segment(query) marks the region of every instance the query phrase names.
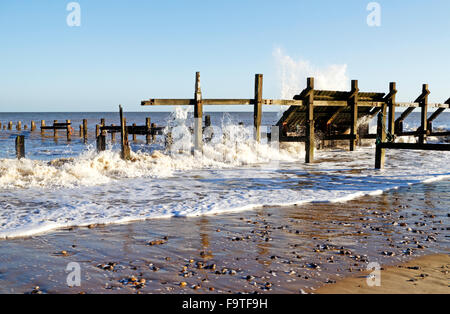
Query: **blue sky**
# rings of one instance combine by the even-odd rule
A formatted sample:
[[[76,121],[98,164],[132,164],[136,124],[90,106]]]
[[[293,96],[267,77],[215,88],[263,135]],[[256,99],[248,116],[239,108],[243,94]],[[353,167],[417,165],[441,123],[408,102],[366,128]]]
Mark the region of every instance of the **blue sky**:
[[[116,111],[120,102],[129,111],[151,110],[140,106],[140,100],[151,98],[189,98],[193,96],[195,71],[201,71],[203,98],[253,98],[254,73],[264,73],[264,98],[280,98],[281,92],[279,68],[273,51],[280,49],[294,60],[303,60],[320,69],[334,64],[346,65],[348,79],[359,79],[360,90],[386,91],[390,81],[397,81],[398,101],[413,101],[420,93],[422,83],[429,83],[432,102],[442,102],[450,97],[450,2],[446,0],[413,0],[377,1],[381,6],[381,27],[369,27],[366,22],[368,1],[358,0],[274,1],[257,0],[127,1],[79,0],[81,11],[81,27],[69,27],[66,22],[68,0],[0,1],[0,111]]]

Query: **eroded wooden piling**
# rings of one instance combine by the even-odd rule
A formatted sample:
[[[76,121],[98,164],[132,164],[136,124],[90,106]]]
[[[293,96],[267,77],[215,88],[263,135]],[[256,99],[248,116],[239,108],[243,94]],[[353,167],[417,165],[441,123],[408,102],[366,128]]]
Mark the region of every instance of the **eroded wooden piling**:
[[[87,119],[83,119],[83,140],[86,145],[88,138],[88,124]]]
[[[25,137],[22,135],[20,135],[16,137],[15,145],[16,151],[16,157],[19,159],[25,158]]]
[[[352,80],[351,83],[351,89],[350,96],[348,100],[348,104],[351,110],[351,125],[350,132],[351,136],[350,143],[350,151],[354,151],[356,148],[357,138],[357,134],[358,112],[358,94],[359,90],[358,85],[358,80]]]
[[[121,105],[119,105],[119,110],[121,126],[121,158],[125,160],[129,160],[131,156],[130,149],[128,141],[128,133],[126,125],[126,121],[123,115],[123,109]]]
[[[152,118],[148,117],[146,119],[146,124],[147,130],[151,130],[151,119]],[[147,134],[146,137],[146,143],[147,145],[151,143],[151,138],[152,140],[151,134]]]
[[[311,78],[307,78],[307,93],[304,99],[304,104],[306,108],[306,127],[305,156],[305,163],[312,163],[314,160],[315,141],[314,118],[314,78],[310,77]]]
[[[97,150],[98,152],[105,151],[106,149],[106,131],[102,131],[97,137]]]
[[[255,94],[254,103],[254,112],[253,116],[254,120],[254,139],[258,142],[260,142],[261,136],[261,130],[260,130],[262,118],[262,107],[263,85],[263,75],[261,74],[256,74],[255,77],[255,91],[254,96]]]
[[[428,96],[430,92],[428,88],[428,84],[423,84],[422,91],[422,95],[418,98],[421,109],[421,125],[419,135],[419,142],[420,144],[424,144],[426,137],[428,125],[427,121],[428,109]]]
[[[385,160],[385,149],[381,147],[381,144],[385,142],[386,140],[385,124],[386,120],[386,106],[383,106],[383,107],[382,111],[378,114],[377,121],[377,136],[376,141],[375,164],[375,168],[378,169],[382,169],[384,168]]]
[[[200,83],[200,72],[196,72],[195,90],[194,97],[194,147],[195,151],[200,152],[202,151],[203,125],[203,110],[202,95]]]

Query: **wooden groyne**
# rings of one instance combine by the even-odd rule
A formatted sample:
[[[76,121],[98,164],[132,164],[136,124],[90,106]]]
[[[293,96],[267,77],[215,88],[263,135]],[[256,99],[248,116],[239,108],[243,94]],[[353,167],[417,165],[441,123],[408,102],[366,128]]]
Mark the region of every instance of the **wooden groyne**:
[[[381,149],[380,156],[384,154],[384,149],[395,145],[383,143],[387,138],[381,139],[381,134],[369,134],[369,122],[380,113],[383,125],[387,127],[390,143],[397,137],[406,136],[417,136],[419,145],[424,145],[427,136],[449,136],[450,132],[434,132],[431,123],[443,112],[450,107],[450,99],[443,103],[428,103],[429,94],[428,85],[424,83],[421,95],[413,103],[404,103],[396,102],[397,91],[395,82],[389,83],[389,92],[360,92],[357,80],[351,80],[351,91],[340,91],[316,90],[314,86],[314,78],[308,78],[306,88],[292,99],[263,99],[263,74],[255,74],[255,84],[254,99],[203,99],[200,84],[200,72],[195,74],[195,86],[194,99],[152,99],[141,101],[142,106],[176,105],[194,106],[195,130],[195,150],[202,151],[201,143],[203,126],[199,125],[202,120],[203,105],[253,105],[254,135],[255,141],[260,141],[261,137],[262,105],[290,106],[276,125],[271,127],[271,134],[268,135],[271,140],[277,140],[274,135],[278,135],[279,142],[305,142],[305,163],[314,162],[314,152],[318,141],[338,141],[347,140],[351,151],[355,150],[357,145],[363,139],[376,139],[379,144],[377,149]],[[403,121],[417,108],[421,108],[421,125],[415,132],[403,132]],[[395,112],[397,107],[407,107],[399,118],[395,121]],[[429,108],[436,108],[435,112],[428,117]],[[442,147],[430,145],[427,149],[443,148]],[[388,117],[386,122],[386,114],[389,109]],[[403,145],[404,148],[412,146]]]

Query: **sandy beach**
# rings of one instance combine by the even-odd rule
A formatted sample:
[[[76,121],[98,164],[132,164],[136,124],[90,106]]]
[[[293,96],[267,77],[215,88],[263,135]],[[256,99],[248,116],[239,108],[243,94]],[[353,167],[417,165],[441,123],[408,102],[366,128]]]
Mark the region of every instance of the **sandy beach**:
[[[365,272],[360,276],[347,278],[339,281],[335,284],[321,287],[314,293],[323,294],[450,294],[450,256],[447,254],[439,254],[426,256],[414,259],[406,263],[394,266],[387,267],[381,271],[380,275],[381,280],[379,286],[369,286],[367,283],[367,276],[371,273]]]
[[[145,221],[118,225],[101,225],[66,229],[27,238],[4,240],[0,242],[0,293],[308,293],[373,293],[377,292],[402,293],[411,291],[427,293],[431,292],[448,293],[443,280],[448,280],[448,273],[441,273],[448,268],[448,200],[440,194],[450,186],[449,180],[428,184],[422,184],[344,203],[320,203],[294,207],[267,207],[251,211],[187,218],[154,219]],[[383,266],[381,290],[365,288],[364,283],[368,262],[376,262]],[[68,274],[67,265],[73,262],[79,263],[81,271],[81,287],[69,287],[66,282]],[[421,267],[418,271],[394,266],[412,260],[408,265]],[[416,261],[416,257],[441,254]],[[418,278],[423,273],[427,278]]]

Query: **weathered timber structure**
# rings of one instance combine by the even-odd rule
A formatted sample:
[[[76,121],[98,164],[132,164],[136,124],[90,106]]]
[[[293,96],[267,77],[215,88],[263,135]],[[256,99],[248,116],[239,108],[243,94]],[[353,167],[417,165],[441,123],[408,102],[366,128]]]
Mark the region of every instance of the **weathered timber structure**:
[[[421,95],[413,103],[396,103],[396,97],[397,91],[395,82],[390,82],[388,94],[381,92],[360,92],[357,79],[352,81],[350,91],[340,91],[318,90],[314,89],[314,78],[307,78],[307,87],[291,100],[283,99],[263,99],[263,74],[255,74],[255,90],[253,99],[205,99],[201,98],[200,79],[200,73],[196,72],[194,99],[151,99],[142,101],[141,106],[170,105],[183,105],[194,106],[194,116],[196,120],[194,134],[196,150],[201,150],[202,127],[197,125],[202,119],[203,105],[253,105],[254,135],[256,141],[260,141],[261,131],[262,105],[274,105],[289,106],[268,137],[274,139],[274,134],[279,134],[279,142],[305,142],[305,162],[310,163],[314,161],[314,151],[319,140],[348,140],[350,150],[355,150],[357,144],[363,139],[376,139],[378,134],[369,134],[369,123],[380,111],[386,126],[386,114],[389,109],[388,133],[390,142],[400,136],[417,136],[420,144],[424,143],[427,135],[436,136],[448,136],[450,132],[433,132],[432,123],[444,110],[450,108],[450,99],[443,104],[432,104],[428,102],[428,85],[424,84]],[[403,122],[415,108],[421,108],[421,125],[415,132],[403,132]],[[395,111],[397,107],[407,107],[399,118],[395,121]],[[435,112],[428,118],[428,108],[438,108]]]

